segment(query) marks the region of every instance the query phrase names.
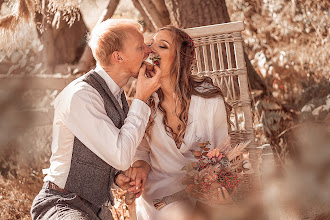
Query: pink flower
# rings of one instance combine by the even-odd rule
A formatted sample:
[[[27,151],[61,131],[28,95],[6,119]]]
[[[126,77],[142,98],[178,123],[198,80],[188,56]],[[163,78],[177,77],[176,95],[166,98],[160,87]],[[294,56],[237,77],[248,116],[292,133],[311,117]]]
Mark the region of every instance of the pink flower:
[[[216,148],[211,151],[207,153],[207,157],[210,159],[214,158],[212,157],[218,158],[220,157],[219,161],[223,156],[223,154],[221,153],[219,148]]]
[[[207,154],[207,157],[210,159],[212,159],[215,155],[216,154],[215,149],[211,151],[210,150]]]
[[[218,157],[220,155],[220,151],[219,148],[215,148],[216,153],[215,156],[216,157]]]

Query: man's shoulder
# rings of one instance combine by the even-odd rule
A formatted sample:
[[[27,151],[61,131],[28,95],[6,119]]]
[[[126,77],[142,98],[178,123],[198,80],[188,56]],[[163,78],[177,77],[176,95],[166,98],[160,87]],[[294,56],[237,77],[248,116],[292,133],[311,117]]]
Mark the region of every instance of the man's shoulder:
[[[73,82],[73,84],[71,86],[70,90],[72,94],[73,95],[83,93],[87,93],[96,91],[91,85],[84,81],[85,77],[86,78],[85,74],[84,76],[78,78],[77,81]]]
[[[68,104],[73,101],[72,100],[72,99],[80,97],[87,95],[94,94],[98,96],[99,96],[98,92],[90,85],[86,82],[83,80],[86,78],[86,74],[76,79],[66,86],[57,97],[54,104],[55,104],[55,108],[59,103]]]
[[[90,72],[87,73],[79,77],[66,86],[63,91],[65,92],[69,92],[73,94],[78,93],[80,93],[86,91],[95,91],[95,89],[89,84],[84,80],[90,75]]]

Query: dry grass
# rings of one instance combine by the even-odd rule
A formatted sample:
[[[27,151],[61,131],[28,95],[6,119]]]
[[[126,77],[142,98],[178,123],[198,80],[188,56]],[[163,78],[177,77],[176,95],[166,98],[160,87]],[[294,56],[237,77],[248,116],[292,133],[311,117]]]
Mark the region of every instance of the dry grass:
[[[39,191],[42,185],[42,174],[38,171],[25,167],[26,168],[20,167],[19,172],[12,176],[7,177],[7,178],[1,175],[0,178],[0,219],[31,219],[30,214],[30,208],[33,200],[35,196]]]

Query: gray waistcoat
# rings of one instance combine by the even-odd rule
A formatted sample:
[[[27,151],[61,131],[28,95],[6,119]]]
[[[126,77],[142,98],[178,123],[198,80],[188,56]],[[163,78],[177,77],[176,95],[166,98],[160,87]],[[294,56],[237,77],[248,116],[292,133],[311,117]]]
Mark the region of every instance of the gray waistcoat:
[[[114,176],[117,170],[105,162],[90,150],[75,136],[74,140],[72,157],[70,170],[66,184],[65,189],[71,192],[77,193],[81,197],[90,202],[97,207],[101,207],[103,205],[110,205],[109,202],[113,205],[113,196],[110,189],[114,181]],[[120,106],[118,102],[111,92],[103,78],[94,71],[90,71],[84,80],[99,92],[104,102],[104,106],[107,114],[117,128],[121,128],[127,115],[128,109],[128,105],[124,93],[121,96],[123,106],[123,110]],[[111,146],[109,146],[109,151],[111,151]],[[115,157],[118,155],[112,155]]]

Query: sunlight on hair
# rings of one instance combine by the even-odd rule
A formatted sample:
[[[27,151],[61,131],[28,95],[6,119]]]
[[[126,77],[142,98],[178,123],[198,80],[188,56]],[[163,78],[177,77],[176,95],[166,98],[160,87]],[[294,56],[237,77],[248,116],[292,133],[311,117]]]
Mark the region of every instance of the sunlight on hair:
[[[102,22],[94,27],[90,35],[88,43],[92,51],[94,58],[98,61],[104,63],[108,63],[107,57],[117,50],[121,49],[122,43],[126,38],[126,34],[130,31],[135,30],[141,32],[143,27],[137,22],[133,20],[129,19],[109,19]]]

